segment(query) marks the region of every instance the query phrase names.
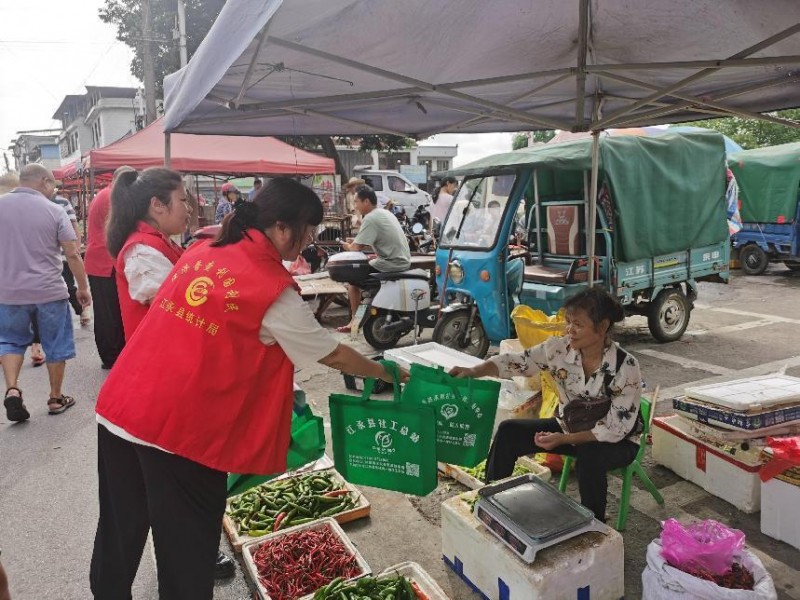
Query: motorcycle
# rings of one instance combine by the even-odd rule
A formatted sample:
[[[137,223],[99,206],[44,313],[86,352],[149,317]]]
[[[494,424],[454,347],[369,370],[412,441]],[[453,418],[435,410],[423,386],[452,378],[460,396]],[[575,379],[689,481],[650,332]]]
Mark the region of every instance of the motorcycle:
[[[409,244],[411,252],[426,253],[434,252],[436,248],[434,238],[427,229],[430,219],[429,212],[425,206],[419,206],[412,217],[403,223],[403,229]]]
[[[366,341],[376,350],[385,350],[395,347],[400,338],[413,331],[416,339],[426,327],[433,328],[436,324],[439,307],[431,304],[431,295],[428,271],[418,269],[389,273],[371,273],[367,255],[361,252],[341,252],[330,257],[327,266],[330,279],[342,283],[353,283],[362,286],[362,302],[353,319],[359,329],[363,330]]]

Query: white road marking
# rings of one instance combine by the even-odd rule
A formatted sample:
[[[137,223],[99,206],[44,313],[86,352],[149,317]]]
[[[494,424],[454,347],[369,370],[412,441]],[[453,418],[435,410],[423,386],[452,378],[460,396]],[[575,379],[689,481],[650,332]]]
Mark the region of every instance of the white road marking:
[[[721,375],[728,375],[736,372],[732,369],[707,363],[690,359],[669,354],[651,349],[646,348],[633,351],[643,354],[662,360],[675,363],[687,368],[698,369]]]
[[[795,319],[773,315],[771,315],[736,309],[723,307],[715,307],[698,303],[694,306],[699,309],[707,310],[724,313],[757,318],[760,320],[769,321],[776,323],[780,322],[785,323],[790,323],[800,325],[800,319]]]
[[[697,336],[711,334],[722,334],[736,332],[749,329],[775,324],[779,322],[771,319],[763,319],[732,325],[724,326],[708,329],[704,329],[692,331],[687,331],[685,335]]]

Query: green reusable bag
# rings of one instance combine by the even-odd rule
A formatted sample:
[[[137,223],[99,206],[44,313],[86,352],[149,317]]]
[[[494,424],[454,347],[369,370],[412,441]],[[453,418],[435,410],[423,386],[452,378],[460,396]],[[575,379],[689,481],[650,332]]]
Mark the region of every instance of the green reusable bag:
[[[411,364],[410,377],[403,391],[402,400],[405,405],[430,406],[435,410],[437,435],[436,442],[436,456],[439,461],[461,466],[473,467],[487,458],[498,404],[500,385],[498,381],[452,377],[440,367],[434,368],[416,364]]]
[[[292,416],[290,445],[287,454],[287,471],[297,469],[322,457],[324,453],[326,444],[323,422],[322,418],[314,415],[308,405],[296,406]],[[227,484],[227,493],[228,497],[239,494],[259,484],[273,479],[283,473],[268,475],[236,474],[231,473],[228,477]]]
[[[349,482],[421,496],[428,494],[437,487],[437,468],[435,452],[436,435],[434,414],[431,407],[401,404],[397,369],[395,363],[380,361],[394,376],[394,400],[369,400],[375,380],[366,378],[362,397],[339,394],[331,394],[329,401],[335,469]]]

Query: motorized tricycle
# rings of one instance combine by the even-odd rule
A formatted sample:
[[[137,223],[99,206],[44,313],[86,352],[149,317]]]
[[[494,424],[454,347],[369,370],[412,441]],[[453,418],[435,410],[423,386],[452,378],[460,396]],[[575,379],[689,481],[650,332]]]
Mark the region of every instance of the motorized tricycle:
[[[725,205],[725,154],[723,137],[711,132],[667,134],[656,138],[626,136],[601,138],[599,147],[598,198],[590,203],[591,139],[582,139],[488,157],[449,173],[465,176],[444,223],[436,256],[437,285],[443,309],[433,334],[433,341],[482,357],[491,343],[512,337],[511,310],[521,303],[554,315],[567,299],[590,285],[601,285],[619,298],[628,314],[646,315],[652,336],[663,342],[680,339],[688,324],[699,280],[728,281],[730,252]],[[596,206],[596,218],[590,219],[589,206]]]
[[[733,249],[738,255],[744,273],[750,275],[761,275],[770,262],[781,262],[792,271],[800,271],[800,142],[744,151],[729,155],[728,164],[738,182],[742,229],[732,236]]]

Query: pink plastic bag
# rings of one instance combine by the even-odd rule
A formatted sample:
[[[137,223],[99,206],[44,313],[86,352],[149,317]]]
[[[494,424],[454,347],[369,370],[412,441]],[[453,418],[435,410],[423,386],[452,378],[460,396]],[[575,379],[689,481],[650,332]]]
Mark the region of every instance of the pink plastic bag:
[[[292,276],[311,274],[311,266],[302,255],[298,255],[297,259],[293,262],[291,264],[288,268],[289,271]]]
[[[692,569],[705,569],[716,575],[721,575],[730,570],[736,556],[744,547],[745,535],[742,531],[730,528],[712,519],[696,522],[686,526],[674,519],[669,519],[663,522],[661,540],[663,558],[671,565],[681,570]]]

